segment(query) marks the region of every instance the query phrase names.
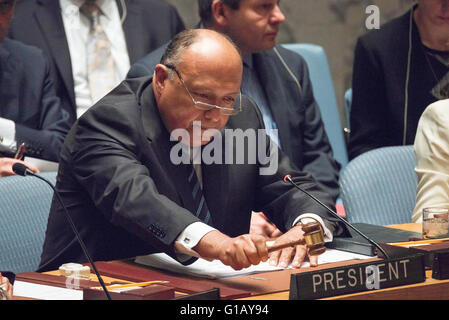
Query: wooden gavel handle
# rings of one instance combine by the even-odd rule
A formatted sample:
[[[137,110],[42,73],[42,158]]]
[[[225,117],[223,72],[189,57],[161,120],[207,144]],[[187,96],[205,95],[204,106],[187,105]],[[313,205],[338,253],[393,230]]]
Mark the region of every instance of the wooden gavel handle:
[[[274,245],[268,247],[268,253],[272,253],[272,252],[280,250],[285,248],[297,246],[295,245],[303,245],[305,244],[305,240],[304,239],[300,239],[300,240],[295,241],[282,244],[278,244]]]
[[[299,240],[286,243],[273,245],[268,248],[268,253],[269,253],[289,247],[293,247],[297,245],[305,245],[307,242],[303,239],[299,239]],[[317,222],[312,222],[301,226],[304,232],[304,236],[311,235],[313,233],[322,232],[321,225]],[[307,245],[310,255],[319,255],[325,252],[326,248],[324,245],[324,241],[320,241],[320,242],[312,244]]]

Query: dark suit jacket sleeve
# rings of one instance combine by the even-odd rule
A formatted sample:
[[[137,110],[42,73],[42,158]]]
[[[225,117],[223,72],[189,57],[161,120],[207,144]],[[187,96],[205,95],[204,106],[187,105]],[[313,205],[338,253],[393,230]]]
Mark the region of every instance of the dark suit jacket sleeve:
[[[325,209],[308,196],[288,183],[283,181],[284,176],[288,174],[292,175],[292,180],[313,195],[330,207],[334,207],[334,202],[330,195],[317,182],[312,175],[304,171],[300,171],[295,168],[288,157],[280,150],[278,150],[279,158],[278,171],[273,175],[260,175],[257,193],[257,203],[261,206],[255,209],[262,211],[267,214],[274,223],[284,232],[292,228],[294,220],[302,214],[309,213],[313,213],[318,215],[323,218],[328,229],[334,234],[338,235],[346,230],[344,226]]]
[[[299,71],[300,81],[302,88],[302,102],[304,105],[304,114],[305,118],[303,122],[303,127],[298,129],[303,131],[303,161],[304,165],[302,170],[310,173],[314,176],[318,183],[322,185],[335,201],[338,197],[339,193],[339,188],[338,179],[340,166],[334,158],[330,143],[321,116],[320,109],[314,97],[312,85],[309,76],[309,71],[306,63],[301,56],[300,59],[304,61],[299,66]]]
[[[25,113],[29,110],[37,110],[32,117],[32,124],[25,120],[23,123],[16,122],[16,140],[18,145],[25,143],[26,155],[53,161],[59,161],[59,153],[66,135],[70,128],[69,121],[69,115],[61,106],[59,98],[56,96],[49,72],[49,64],[42,52],[38,59],[26,62],[25,69],[26,74],[24,88],[33,88],[32,93],[28,92],[24,92],[22,97],[20,97],[20,107]]]
[[[390,144],[387,137],[388,129],[386,125],[388,101],[386,95],[385,82],[383,74],[383,68],[377,57],[376,50],[362,37],[357,42],[354,59],[352,89],[353,87],[353,97],[350,116],[350,123],[351,131],[349,147],[349,158],[352,159],[361,154],[372,149]]]
[[[263,151],[266,158],[271,157],[271,164],[276,163],[277,167],[270,167],[277,170],[270,174],[259,174],[257,183],[255,211],[263,211],[282,231],[286,231],[292,228],[295,219],[302,214],[309,213],[313,213],[322,217],[326,225],[331,232],[338,235],[346,231],[346,228],[323,207],[304,193],[283,180],[286,174],[291,175],[292,180],[331,208],[334,207],[334,201],[327,191],[321,185],[317,183],[316,178],[304,170],[300,171],[292,162],[288,156],[275,145],[273,149],[276,152],[270,151],[272,140],[267,137],[266,149]],[[244,104],[249,107],[251,103],[258,119],[258,123],[253,123],[252,128],[263,128],[264,124],[259,110],[251,99]],[[261,168],[267,168],[266,164],[259,164]]]
[[[128,109],[123,110],[103,104],[92,107],[80,118],[75,132],[69,135],[66,145],[70,145],[68,165],[72,167],[72,171],[75,178],[92,200],[96,207],[109,223],[118,226],[139,237],[153,247],[176,258],[173,243],[182,231],[189,225],[200,220],[191,213],[158,191],[158,187],[151,177],[150,169],[142,162],[143,152],[153,152],[145,147],[148,143],[142,125],[141,116],[139,112]],[[154,170],[162,170],[160,166],[153,164]],[[72,141],[74,134],[77,139]],[[64,151],[62,157],[66,158]]]

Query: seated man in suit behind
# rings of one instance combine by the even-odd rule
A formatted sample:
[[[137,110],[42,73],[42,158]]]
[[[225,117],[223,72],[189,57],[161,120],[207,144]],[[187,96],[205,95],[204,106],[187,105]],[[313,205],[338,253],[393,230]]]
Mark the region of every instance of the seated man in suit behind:
[[[64,108],[69,112],[71,125],[85,111],[124,79],[130,65],[151,51],[170,40],[173,36],[184,29],[184,25],[175,8],[162,0],[21,0],[17,5],[15,16],[11,24],[9,36],[24,43],[41,48],[50,59],[51,65],[51,77]]]
[[[431,207],[436,207],[449,208],[449,99],[445,99],[431,104],[426,109],[420,119],[417,130],[414,147],[417,160],[417,165],[415,169],[418,177],[418,182],[415,208],[412,217],[412,222],[422,222],[422,213],[424,208]]]
[[[339,165],[333,157],[332,150],[321,117],[319,107],[314,97],[306,62],[301,56],[276,44],[276,37],[280,26],[285,19],[277,0],[198,0],[201,26],[226,34],[236,43],[242,53],[244,66],[241,92],[254,99],[261,111],[265,126],[270,134],[278,131],[278,135],[271,135],[273,139],[288,156],[296,167],[313,175],[317,181],[332,197],[335,202],[340,194],[338,181]],[[154,52],[149,54],[131,67],[128,77],[133,78],[153,74],[154,67],[159,61],[165,48],[160,48]],[[255,213],[253,227],[271,237],[279,235],[279,231],[271,224],[264,223],[264,219],[258,219],[263,213]]]
[[[12,165],[20,159],[13,159],[15,151],[20,144],[25,143],[25,156],[58,162],[60,149],[70,127],[68,121],[68,113],[63,110],[56,95],[51,81],[49,77],[49,65],[44,55],[39,49],[25,45],[17,41],[5,38],[14,9],[15,0],[6,0],[1,3],[0,12],[0,145],[0,176],[12,175]],[[38,171],[34,166],[26,164],[31,170]]]
[[[344,229],[324,208],[288,183],[283,182],[284,175],[291,174],[294,181],[332,207],[332,200],[310,175],[296,170],[289,160],[265,134],[261,115],[254,103],[246,97],[239,97],[242,69],[241,57],[233,44],[222,35],[214,31],[201,29],[182,32],[173,39],[161,61],[156,67],[154,76],[127,80],[84,114],[70,131],[63,148],[56,187],[81,234],[93,260],[109,260],[126,258],[157,252],[165,252],[182,263],[189,263],[195,255],[210,259],[218,259],[237,270],[269,259],[265,237],[247,234],[252,210],[264,211],[285,233],[276,240],[279,245],[303,238],[301,224],[312,218],[319,221],[328,240]],[[63,209],[57,201],[52,202],[40,267],[40,271],[54,269],[67,262],[84,262],[86,259],[62,213]],[[274,265],[299,267],[307,254],[307,247],[299,245],[284,249],[270,256],[270,262]],[[251,143],[238,135],[258,132],[262,144]],[[195,156],[192,166],[190,153],[200,154],[200,162]],[[311,265],[317,265],[317,256],[310,257]],[[267,156],[270,162],[262,161],[262,156]],[[234,140],[244,141],[235,145]]]

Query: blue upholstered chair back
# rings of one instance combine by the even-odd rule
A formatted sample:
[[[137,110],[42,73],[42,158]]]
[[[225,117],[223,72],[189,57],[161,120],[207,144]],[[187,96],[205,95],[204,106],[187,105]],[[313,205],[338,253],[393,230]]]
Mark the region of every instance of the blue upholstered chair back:
[[[9,176],[0,179],[0,271],[11,271],[16,273],[34,271],[38,268],[44,239],[53,191],[46,183],[37,178],[33,177]],[[40,174],[54,184],[56,180],[56,172],[44,172]]]
[[[284,47],[301,55],[306,60],[309,70],[315,98],[319,106],[322,117],[334,154],[335,159],[344,167],[348,163],[348,158],[346,146],[344,138],[343,128],[340,116],[333,83],[327,57],[323,47],[314,44],[298,43],[292,44],[283,44]]]
[[[379,225],[410,223],[412,213],[414,208],[417,183],[417,177],[414,170],[416,162],[413,146],[398,146],[380,148],[362,154],[349,162],[340,177],[340,185],[341,195],[346,212],[346,216],[349,222],[361,222]]]

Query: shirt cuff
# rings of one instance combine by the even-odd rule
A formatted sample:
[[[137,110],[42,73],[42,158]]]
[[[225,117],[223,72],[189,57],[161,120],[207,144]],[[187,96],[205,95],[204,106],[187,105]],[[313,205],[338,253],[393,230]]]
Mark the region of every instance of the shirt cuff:
[[[299,221],[300,219],[303,224],[305,223],[314,222],[315,220],[319,222],[323,229],[324,233],[324,238],[325,242],[332,242],[333,240],[333,235],[327,227],[326,227],[324,222],[322,218],[318,215],[310,213],[306,213],[299,216],[294,220],[293,225],[294,227]]]
[[[217,230],[202,222],[194,222],[185,228],[183,232],[179,235],[175,241],[175,248],[178,253],[199,257],[199,256],[192,248],[196,246],[201,239],[208,233],[212,231]]]
[[[1,144],[8,147],[12,149],[17,149],[15,137],[16,133],[15,122],[11,120],[3,118],[0,117],[0,138]]]

